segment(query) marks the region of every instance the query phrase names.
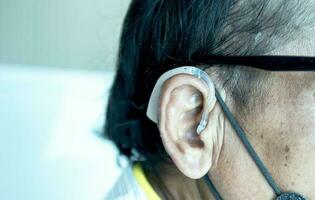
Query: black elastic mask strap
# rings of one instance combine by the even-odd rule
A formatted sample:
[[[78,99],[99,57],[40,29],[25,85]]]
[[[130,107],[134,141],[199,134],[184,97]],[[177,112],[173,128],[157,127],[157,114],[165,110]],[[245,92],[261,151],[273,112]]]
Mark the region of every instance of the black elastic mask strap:
[[[217,90],[215,90],[215,94],[218,101],[225,115],[241,140],[246,149],[266,180],[271,187],[274,191],[276,195],[276,200],[305,200],[305,198],[301,195],[297,193],[292,192],[286,193],[282,193],[282,192],[278,186],[261,160],[250,143],[245,134],[243,130],[240,126],[239,124],[223,100],[221,96]],[[214,196],[216,200],[221,200],[223,199],[218,192],[208,176],[209,175],[205,175],[203,178]]]
[[[205,182],[210,190],[212,194],[216,200],[223,200],[223,199],[220,195],[220,194],[215,187],[208,175],[206,174],[207,175],[203,176],[203,178]]]
[[[217,90],[215,90],[215,94],[218,101],[221,107],[227,118],[241,140],[250,155],[265,178],[276,194],[278,196],[282,193],[280,189],[273,179],[272,177],[263,163],[255,151],[245,135],[244,131],[243,130],[239,125],[239,124],[223,100],[221,96]],[[208,176],[209,175],[205,175],[203,178],[214,196],[216,200],[221,200],[223,199],[218,192]]]
[[[218,101],[227,118],[241,140],[245,147],[248,152],[267,181],[278,197],[281,193],[282,193],[280,189],[261,160],[248,140],[243,130],[239,125],[239,124],[232,114],[220,95],[218,91],[216,89],[215,93]]]

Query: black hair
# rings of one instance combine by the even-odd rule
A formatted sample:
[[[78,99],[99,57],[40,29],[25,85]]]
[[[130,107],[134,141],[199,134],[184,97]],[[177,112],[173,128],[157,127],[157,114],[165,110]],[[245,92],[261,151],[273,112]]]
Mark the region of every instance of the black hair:
[[[113,141],[117,146],[121,153],[129,157],[140,155],[152,163],[168,158],[161,141],[159,131],[156,124],[150,121],[146,116],[146,110],[149,98],[156,81],[162,73],[178,66],[195,63],[210,55],[256,55],[268,53],[275,47],[290,39],[294,31],[301,27],[296,22],[302,17],[297,1],[285,0],[278,1],[266,0],[255,0],[251,1],[245,0],[133,0],[130,5],[122,27],[115,79],[111,88],[106,115],[106,120],[103,133],[105,137]],[[239,104],[246,104],[249,94],[253,92],[246,86],[258,84],[262,76],[255,70],[250,70],[239,67],[230,67],[224,66],[217,71],[223,87],[227,89]],[[207,66],[207,63],[198,63],[202,66]]]

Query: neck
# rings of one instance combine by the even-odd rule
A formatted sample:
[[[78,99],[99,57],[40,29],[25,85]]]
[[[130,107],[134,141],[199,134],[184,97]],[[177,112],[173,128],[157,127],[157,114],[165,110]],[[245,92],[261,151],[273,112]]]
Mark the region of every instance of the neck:
[[[171,199],[178,200],[176,199],[187,200],[211,199],[215,199],[212,196],[210,191],[207,186],[202,179],[194,180],[196,179],[191,179],[182,174],[174,165],[166,164],[161,164],[153,169],[148,169],[150,168],[144,166],[144,171],[150,183],[159,196],[163,199]]]

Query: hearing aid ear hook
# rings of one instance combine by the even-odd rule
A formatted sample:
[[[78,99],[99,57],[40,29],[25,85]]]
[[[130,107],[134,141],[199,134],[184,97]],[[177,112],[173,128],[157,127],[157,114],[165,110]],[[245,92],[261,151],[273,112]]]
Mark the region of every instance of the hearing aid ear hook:
[[[182,66],[184,67],[179,67],[168,71],[163,74],[162,75],[158,80],[151,94],[146,114],[149,119],[156,123],[158,122],[159,97],[160,97],[161,88],[165,81],[175,75],[184,73],[185,74],[189,74],[194,76],[200,79],[207,85],[208,89],[208,93],[207,97],[205,97],[203,113],[202,114],[201,121],[200,121],[196,131],[199,134],[204,130],[207,125],[208,117],[208,113],[209,109],[213,106],[214,100],[213,102],[211,98],[215,98],[215,88],[213,83],[207,73],[202,70],[195,67],[189,66]]]

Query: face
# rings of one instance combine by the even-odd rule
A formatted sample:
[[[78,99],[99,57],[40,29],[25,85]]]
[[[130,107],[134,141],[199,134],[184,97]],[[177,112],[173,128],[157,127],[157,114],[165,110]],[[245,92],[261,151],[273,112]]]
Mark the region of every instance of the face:
[[[254,148],[264,163],[279,186],[284,191],[292,191],[297,192],[303,195],[308,199],[315,199],[315,193],[314,187],[315,183],[315,72],[268,72],[268,86],[262,88],[263,98],[253,98],[247,116],[236,116],[241,119],[240,124],[245,131]],[[225,199],[274,199],[274,193],[260,173],[235,133],[227,121],[223,145],[218,165],[210,171],[210,175],[218,189]],[[302,35],[297,40],[290,43],[286,46],[273,52],[274,55],[286,55],[315,56],[315,37],[311,38]],[[234,113],[238,112],[237,106],[231,106]]]

